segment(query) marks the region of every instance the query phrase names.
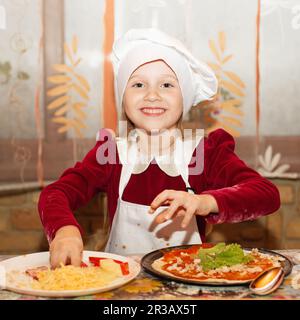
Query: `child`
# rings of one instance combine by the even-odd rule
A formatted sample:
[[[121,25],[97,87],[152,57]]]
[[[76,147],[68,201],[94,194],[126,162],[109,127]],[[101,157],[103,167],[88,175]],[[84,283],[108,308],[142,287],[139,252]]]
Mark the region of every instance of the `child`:
[[[82,162],[76,163],[74,168],[67,169],[58,181],[48,186],[42,191],[39,202],[40,217],[50,244],[51,265],[56,268],[60,263],[80,265],[83,248],[82,230],[72,214],[73,210],[85,204],[98,192],[106,192],[108,196],[108,208],[111,225],[110,235],[105,250],[123,255],[134,254],[141,254],[164,247],[185,244],[200,243],[204,241],[206,225],[251,220],[276,211],[280,205],[279,192],[273,184],[248,167],[234,153],[234,138],[222,129],[214,131],[204,138],[201,131],[188,135],[182,135],[181,120],[191,107],[203,101],[212,99],[217,91],[217,81],[214,74],[208,66],[194,58],[179,41],[155,29],[131,29],[115,43],[112,57],[115,76],[115,90],[119,114],[132,130],[126,130],[116,138],[109,130],[99,130],[96,146],[86,155]],[[192,165],[192,158],[197,165]]]

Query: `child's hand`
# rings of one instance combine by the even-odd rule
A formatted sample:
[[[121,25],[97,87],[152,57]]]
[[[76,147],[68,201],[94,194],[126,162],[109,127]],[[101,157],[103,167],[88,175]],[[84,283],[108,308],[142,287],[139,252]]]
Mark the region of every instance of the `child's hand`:
[[[218,208],[217,203],[214,197],[210,195],[201,195],[191,194],[185,191],[165,190],[158,195],[152,202],[150,206],[149,213],[153,213],[156,209],[162,205],[169,205],[169,207],[161,212],[156,218],[158,223],[161,223],[171,218],[175,215],[184,216],[182,223],[182,227],[185,228],[190,222],[194,214],[198,215],[207,216],[211,212],[218,212]]]
[[[59,229],[50,245],[50,263],[52,268],[59,267],[61,263],[65,265],[67,264],[71,264],[75,266],[80,266],[82,259],[83,243],[81,235],[78,228],[70,225],[71,226],[65,226]]]

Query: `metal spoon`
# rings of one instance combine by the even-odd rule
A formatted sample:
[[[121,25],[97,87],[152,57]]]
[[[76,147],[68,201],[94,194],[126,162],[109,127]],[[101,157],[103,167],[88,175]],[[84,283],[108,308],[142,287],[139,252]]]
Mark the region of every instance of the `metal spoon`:
[[[269,294],[274,291],[279,287],[282,282],[284,278],[284,272],[282,267],[273,267],[267,270],[266,270],[257,276],[250,284],[249,289],[254,293],[258,295],[265,295]]]

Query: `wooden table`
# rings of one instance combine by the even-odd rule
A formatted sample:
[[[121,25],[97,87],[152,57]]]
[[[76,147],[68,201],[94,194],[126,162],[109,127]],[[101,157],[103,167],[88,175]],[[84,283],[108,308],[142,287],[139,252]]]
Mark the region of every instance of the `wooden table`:
[[[120,288],[110,291],[89,296],[83,296],[74,298],[71,300],[153,300],[189,300],[193,299],[198,300],[224,300],[228,299],[233,300],[259,300],[263,299],[274,300],[300,300],[300,290],[293,289],[291,285],[291,278],[300,272],[300,249],[298,250],[277,250],[277,252],[287,256],[294,264],[292,272],[284,281],[280,288],[271,294],[266,296],[258,296],[251,293],[247,286],[222,286],[218,287],[191,285],[169,281],[155,277],[142,270],[138,277],[128,284]],[[0,300],[53,300],[51,299],[18,294],[4,290],[0,291]],[[0,261],[8,258],[12,256],[0,256]]]

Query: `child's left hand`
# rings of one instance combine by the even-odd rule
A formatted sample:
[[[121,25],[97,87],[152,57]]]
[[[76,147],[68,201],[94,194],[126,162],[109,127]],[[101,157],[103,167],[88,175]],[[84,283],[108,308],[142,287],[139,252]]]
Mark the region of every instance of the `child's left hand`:
[[[149,213],[153,213],[156,209],[162,205],[169,205],[169,208],[163,210],[156,218],[157,223],[162,223],[176,215],[180,216],[184,216],[181,227],[185,229],[190,222],[193,216],[196,215],[206,216],[212,212],[218,212],[218,206],[216,201],[214,197],[206,194],[202,195],[192,194],[184,191],[168,190],[164,190],[153,200],[150,206]]]

